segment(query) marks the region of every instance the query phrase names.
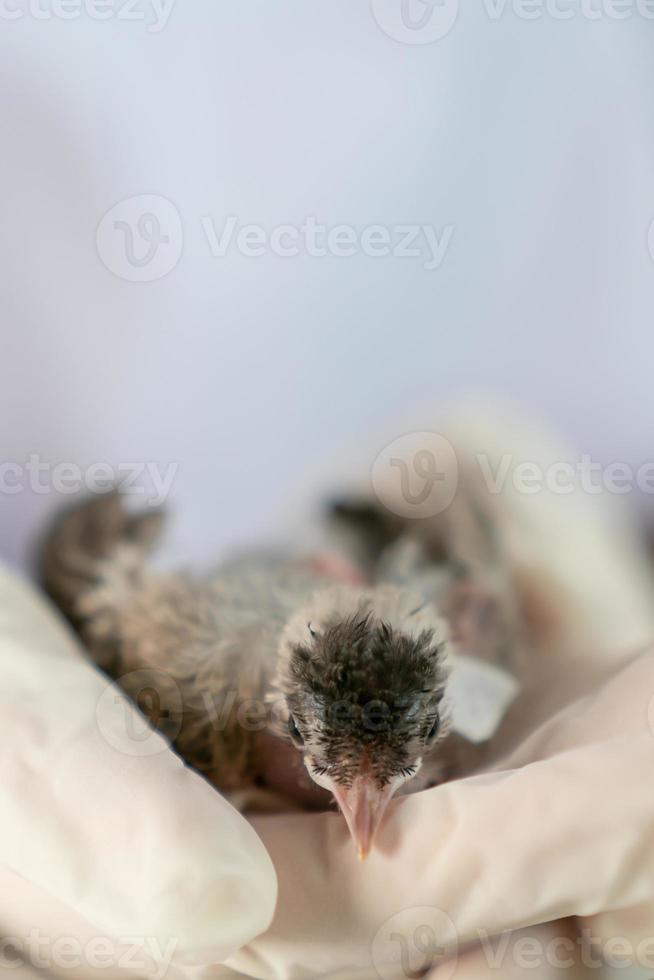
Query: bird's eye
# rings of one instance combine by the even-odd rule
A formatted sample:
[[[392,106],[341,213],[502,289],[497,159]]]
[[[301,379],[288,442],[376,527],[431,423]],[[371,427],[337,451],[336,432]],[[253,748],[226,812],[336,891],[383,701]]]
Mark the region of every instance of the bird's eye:
[[[301,734],[293,716],[289,714],[288,724],[288,728],[291,738],[296,745],[299,746],[303,745],[304,741],[302,734]]]
[[[439,732],[440,728],[440,719],[438,715],[437,715],[434,720],[432,725],[426,738],[426,743],[428,744],[434,741]]]

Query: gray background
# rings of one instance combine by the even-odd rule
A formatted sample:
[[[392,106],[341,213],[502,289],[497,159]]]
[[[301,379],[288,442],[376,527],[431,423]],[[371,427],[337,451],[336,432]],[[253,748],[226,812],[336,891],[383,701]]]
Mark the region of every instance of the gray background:
[[[404,430],[398,421],[414,404],[439,404],[477,392],[499,393],[557,428],[598,459],[641,463],[652,455],[651,357],[654,266],[646,242],[654,211],[654,23],[635,12],[623,20],[583,17],[523,20],[510,9],[493,21],[480,1],[465,5],[448,36],[429,44],[402,44],[382,32],[367,1],[339,0],[318,3],[196,0],[175,5],[163,31],[150,33],[147,20],[39,19],[32,14],[0,22],[1,264],[3,303],[0,384],[3,459],[22,461],[32,452],[54,462],[175,461],[179,466],[172,496],[177,515],[170,553],[203,562],[232,543],[275,533],[333,456],[380,430],[392,438]],[[212,255],[199,219],[210,214],[219,229],[228,215],[268,228],[314,216],[328,225],[452,224],[455,231],[443,264],[430,272],[415,258]],[[128,282],[106,269],[95,245],[100,218],[116,203],[139,194],[160,194],[175,204],[183,224],[183,251],[174,270],[154,282]],[[0,554],[11,563],[24,565],[28,543],[61,497],[28,491],[0,495]]]

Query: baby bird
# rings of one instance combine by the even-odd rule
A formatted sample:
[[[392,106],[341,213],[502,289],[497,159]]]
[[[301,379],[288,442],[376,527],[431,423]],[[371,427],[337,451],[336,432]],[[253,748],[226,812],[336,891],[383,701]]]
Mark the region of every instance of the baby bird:
[[[457,752],[471,741],[449,730],[448,671],[452,657],[450,628],[438,609],[438,600],[456,588],[461,569],[410,559],[411,570],[393,584],[392,559],[386,581],[367,582],[358,568],[345,562],[262,552],[229,561],[202,578],[183,573],[158,573],[148,568],[147,557],[158,536],[163,516],[159,513],[129,514],[120,495],[114,493],[79,504],[56,520],[42,551],[42,580],[47,591],[77,629],[93,660],[114,678],[183,757],[242,809],[324,808],[332,795],[344,816],[361,860],[368,855],[386,808],[395,794],[442,780],[455,768]]]
[[[320,589],[292,613],[281,634],[273,688],[283,699],[289,733],[314,781],[333,794],[346,820],[361,859],[366,856],[391,797],[420,771],[424,757],[447,732],[442,707],[446,678],[447,627],[416,595],[387,585],[363,590],[347,587]]]

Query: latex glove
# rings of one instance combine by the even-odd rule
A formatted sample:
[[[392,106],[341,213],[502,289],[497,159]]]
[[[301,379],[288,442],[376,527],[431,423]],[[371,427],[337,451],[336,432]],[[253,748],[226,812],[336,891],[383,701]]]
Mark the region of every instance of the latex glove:
[[[275,875],[268,856],[249,824],[199,776],[189,771],[155,732],[142,739],[143,720],[84,658],[69,632],[34,591],[0,571],[0,728],[2,735],[0,758],[0,926],[3,937],[12,937],[21,951],[30,952],[29,932],[36,930],[47,962],[36,965],[57,975],[56,938],[69,938],[82,965],[63,969],[63,976],[87,979],[95,973],[84,951],[95,938],[105,939],[110,950],[97,974],[108,980],[129,971],[120,940],[126,938],[140,950],[130,963],[141,962],[140,976],[180,976],[179,963],[215,963],[266,928],[272,916],[276,894]]]
[[[598,689],[551,718],[502,765],[500,771],[456,782],[398,800],[380,832],[377,849],[363,866],[357,862],[342,820],[335,814],[262,817],[253,822],[275,863],[281,891],[272,927],[228,962],[252,977],[304,979],[321,976],[402,977],[401,954],[403,945],[415,943],[417,926],[433,928],[445,953],[506,931],[576,915],[605,942],[620,935],[636,944],[643,939],[642,913],[620,921],[623,932],[616,933],[611,917],[616,911],[654,903],[654,737],[652,732],[654,684],[654,651],[647,651],[628,663]],[[650,975],[654,975],[654,949],[649,945]],[[425,966],[415,947],[413,964]],[[465,978],[464,970],[450,975]]]

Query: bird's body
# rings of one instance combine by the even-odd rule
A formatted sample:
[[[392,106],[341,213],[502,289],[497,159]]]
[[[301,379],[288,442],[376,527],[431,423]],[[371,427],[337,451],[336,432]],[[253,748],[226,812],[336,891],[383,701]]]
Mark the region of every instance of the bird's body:
[[[460,576],[455,564],[417,561],[414,546],[399,539],[384,550],[385,569],[376,580],[343,557],[336,560],[268,552],[254,553],[225,563],[203,578],[181,573],[158,573],[149,568],[147,556],[159,530],[157,515],[129,516],[119,496],[114,494],[83,504],[61,518],[48,539],[43,556],[43,578],[49,592],[78,629],[94,661],[115,678],[188,763],[201,772],[241,808],[327,807],[333,792],[362,851],[366,852],[389,797],[409,784],[416,788],[446,776],[463,741],[458,736],[447,739],[447,713],[444,700],[451,630],[439,611]],[[424,761],[421,783],[413,779]]]

